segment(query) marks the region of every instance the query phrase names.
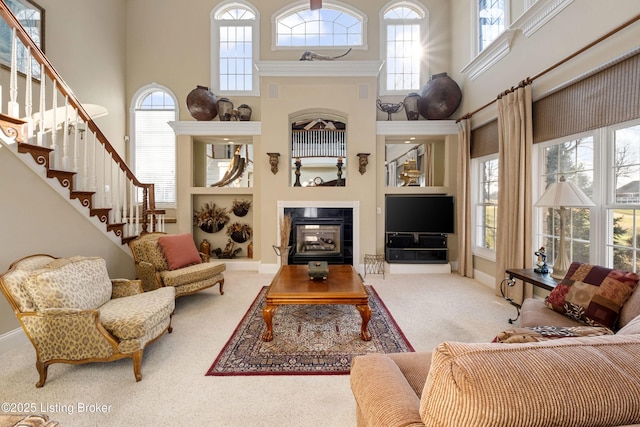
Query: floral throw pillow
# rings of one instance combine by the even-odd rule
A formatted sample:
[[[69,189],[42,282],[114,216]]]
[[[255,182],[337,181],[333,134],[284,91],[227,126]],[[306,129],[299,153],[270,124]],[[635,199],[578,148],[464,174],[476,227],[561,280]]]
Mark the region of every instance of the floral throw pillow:
[[[562,281],[551,291],[545,302],[548,307],[571,318],[592,326],[602,326],[613,329],[617,322],[622,307],[638,284],[639,278],[638,274],[631,272],[627,272],[584,263],[573,262]]]

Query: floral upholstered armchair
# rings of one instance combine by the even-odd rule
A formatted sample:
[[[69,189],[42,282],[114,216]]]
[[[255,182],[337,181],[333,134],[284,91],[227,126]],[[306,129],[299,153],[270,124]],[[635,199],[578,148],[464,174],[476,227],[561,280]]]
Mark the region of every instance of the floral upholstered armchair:
[[[137,277],[142,280],[143,290],[148,291],[164,287],[173,287],[176,291],[176,297],[191,294],[218,284],[221,296],[223,292],[224,278],[223,273],[227,267],[224,263],[204,262],[206,258],[205,254],[198,252],[192,237],[190,233],[178,234],[168,234],[160,232],[144,233],[128,243],[134,259]]]
[[[0,287],[36,351],[36,366],[40,378],[35,387],[42,387],[46,381],[48,365],[58,362],[76,364],[111,361],[124,358],[132,358],[136,382],[141,380],[141,365],[144,348],[167,331],[171,332],[171,319],[175,305],[175,289],[166,288],[144,293],[139,280],[109,279],[105,260],[97,257],[82,257],[58,258],[48,255],[32,255],[14,262],[7,271],[0,276]]]

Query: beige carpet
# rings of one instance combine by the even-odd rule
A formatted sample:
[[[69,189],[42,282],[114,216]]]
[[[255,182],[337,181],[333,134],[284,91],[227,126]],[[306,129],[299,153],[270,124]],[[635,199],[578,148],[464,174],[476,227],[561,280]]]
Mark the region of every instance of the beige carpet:
[[[50,366],[47,382],[42,389],[34,388],[38,377],[34,364],[34,351],[29,343],[2,355],[0,370],[0,402],[31,402],[63,426],[176,426],[191,425],[232,426],[355,426],[355,409],[348,376],[261,376],[221,377],[205,376],[214,355],[220,351],[261,288],[270,282],[271,276],[248,272],[226,271],[225,295],[220,296],[216,288],[178,299],[173,324],[175,330],[147,348],[142,364],[143,381],[135,383],[131,359],[101,364],[75,365],[55,364]],[[487,342],[508,325],[507,320],[516,312],[487,287],[475,281],[448,274],[423,275],[367,275],[365,283],[373,286],[416,351],[429,351],[442,341]],[[107,409],[103,412],[89,412],[89,409]]]

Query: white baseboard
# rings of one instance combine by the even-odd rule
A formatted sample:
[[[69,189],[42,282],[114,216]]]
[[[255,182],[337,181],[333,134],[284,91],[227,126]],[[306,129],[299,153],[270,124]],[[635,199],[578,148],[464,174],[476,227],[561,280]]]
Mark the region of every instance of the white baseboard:
[[[451,266],[449,263],[443,264],[409,264],[387,263],[386,266],[386,271],[391,274],[426,274],[447,273],[451,273]]]
[[[1,335],[0,336],[0,355],[19,346],[29,343],[29,340],[25,334],[22,328],[17,328]]]
[[[492,289],[495,289],[495,277],[483,272],[474,269],[473,273],[474,275],[474,279],[478,281],[484,285]]]

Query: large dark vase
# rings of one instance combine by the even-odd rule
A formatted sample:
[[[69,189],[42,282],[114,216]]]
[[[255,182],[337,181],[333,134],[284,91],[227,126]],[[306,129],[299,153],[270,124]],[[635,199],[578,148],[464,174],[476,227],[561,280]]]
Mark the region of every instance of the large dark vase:
[[[186,100],[187,107],[192,117],[199,121],[209,121],[214,119],[218,115],[217,102],[217,97],[206,87],[199,85],[189,93]]]
[[[462,95],[460,88],[454,80],[447,76],[447,73],[434,74],[426,85],[421,89],[419,107],[420,113],[425,119],[436,120],[447,119],[453,114],[460,104]]]

